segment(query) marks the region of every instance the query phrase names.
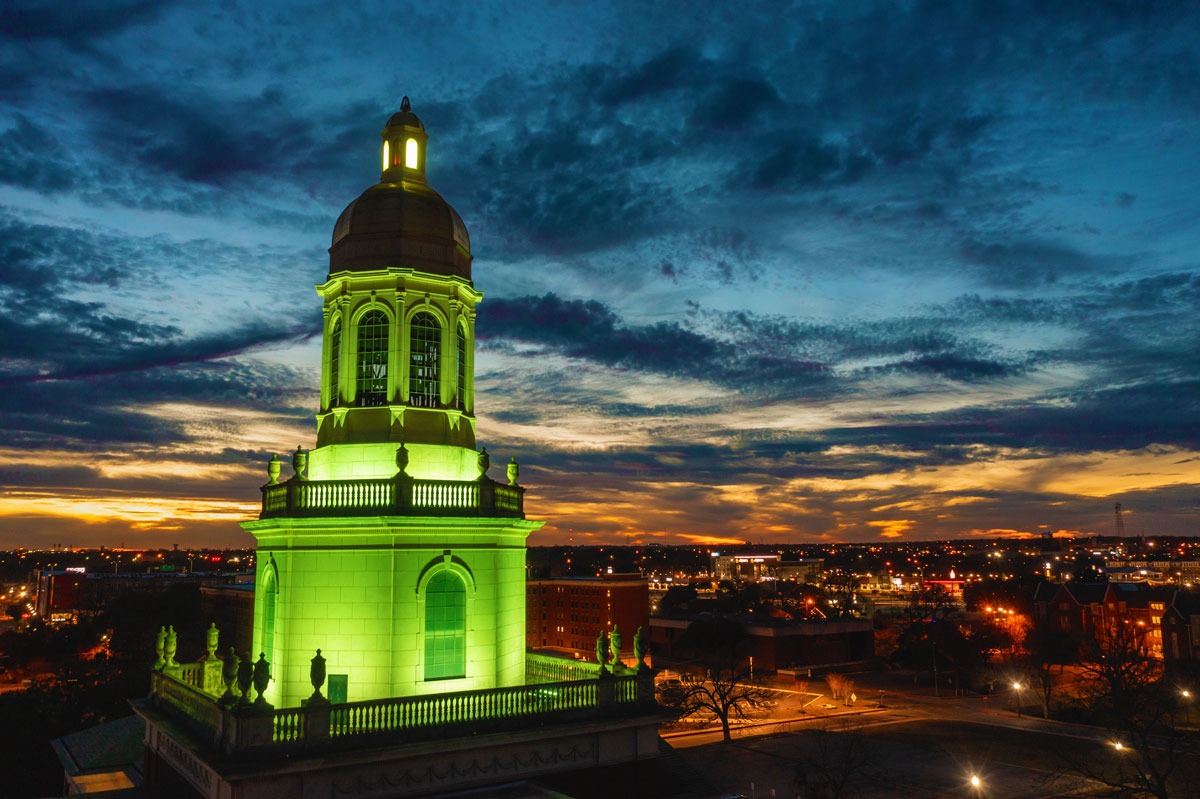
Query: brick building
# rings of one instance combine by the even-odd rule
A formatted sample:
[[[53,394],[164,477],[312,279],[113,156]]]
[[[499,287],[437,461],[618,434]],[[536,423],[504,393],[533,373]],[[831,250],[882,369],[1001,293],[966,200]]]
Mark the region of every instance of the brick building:
[[[571,577],[531,580],[527,582],[527,646],[531,649],[542,649],[587,660],[595,660],[595,642],[598,635],[619,628],[622,636],[621,656],[628,664],[633,665],[633,637],[639,627],[649,628],[649,594],[647,581],[639,573],[626,574],[604,574],[597,577]]]

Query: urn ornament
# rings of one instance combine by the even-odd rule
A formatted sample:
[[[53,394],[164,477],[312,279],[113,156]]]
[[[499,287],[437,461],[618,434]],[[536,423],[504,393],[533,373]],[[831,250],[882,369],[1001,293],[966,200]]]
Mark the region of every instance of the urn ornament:
[[[259,706],[263,706],[267,704],[264,695],[271,679],[269,662],[265,658],[265,653],[260,653],[260,659],[254,663],[252,679],[254,688],[257,694],[254,705]]]
[[[165,627],[160,627],[155,639],[155,647],[156,659],[153,666],[153,670],[160,671],[165,667],[166,663],[164,655],[165,647],[166,631]]]
[[[214,621],[210,626],[206,632],[206,651],[207,649],[206,659],[211,660],[216,658],[216,651],[219,639],[219,632]]]
[[[326,678],[326,660],[322,655],[320,649],[316,649],[316,655],[311,659],[310,676],[310,680],[314,690],[313,694],[310,700],[321,700],[323,697],[320,690]]]
[[[268,462],[267,468],[269,480],[267,485],[274,485],[278,484],[278,480],[281,470],[281,464],[277,454],[272,454],[271,458]]]
[[[508,481],[510,486],[516,486],[519,475],[519,466],[515,457],[512,457],[507,467],[507,473]]]
[[[221,677],[226,689],[219,701],[224,705],[231,705],[235,703],[237,698],[233,690],[238,674],[240,661],[233,646],[230,646],[223,661]]]
[[[240,700],[239,704],[247,706],[250,702],[250,692],[253,680],[253,661],[249,651],[242,654],[237,669],[237,683],[240,695]]]

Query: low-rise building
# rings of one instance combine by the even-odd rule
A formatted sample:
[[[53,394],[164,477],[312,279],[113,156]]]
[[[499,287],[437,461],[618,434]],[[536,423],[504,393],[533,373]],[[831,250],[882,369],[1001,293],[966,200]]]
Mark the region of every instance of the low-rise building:
[[[638,573],[604,574],[594,577],[571,577],[529,580],[526,587],[527,647],[536,650],[549,650],[557,654],[594,661],[596,639],[602,633],[611,633],[616,627],[621,633],[621,658],[630,665],[634,664],[633,639],[638,627],[649,627],[649,593],[647,580]]]
[[[787,668],[814,668],[866,661],[874,655],[874,628],[871,619],[817,619],[811,620],[741,619],[749,638],[748,656],[753,657],[754,670],[768,673]],[[676,646],[691,623],[700,617],[690,617],[657,617],[650,619],[651,651],[664,658],[686,658],[687,654]]]

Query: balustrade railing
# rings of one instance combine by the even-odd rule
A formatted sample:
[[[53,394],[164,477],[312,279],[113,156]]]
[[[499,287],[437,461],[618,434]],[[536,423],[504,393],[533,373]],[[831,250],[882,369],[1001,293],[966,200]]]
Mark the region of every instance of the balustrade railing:
[[[431,735],[467,734],[519,729],[556,721],[634,715],[655,710],[652,678],[649,672],[601,679],[582,679],[471,691],[332,704],[310,702],[305,707],[276,709],[254,705],[223,707],[215,698],[182,679],[179,673],[156,672],[152,673],[151,704],[208,737],[214,745],[231,755],[269,751],[275,752],[377,742],[402,743],[413,740],[428,740]]]
[[[373,515],[437,515],[523,518],[523,487],[497,483],[489,479],[469,481],[412,479],[407,477],[377,479],[331,480],[295,480],[263,486],[260,518]]]
[[[599,677],[600,665],[596,663],[569,658],[526,652],[526,684],[593,679]]]

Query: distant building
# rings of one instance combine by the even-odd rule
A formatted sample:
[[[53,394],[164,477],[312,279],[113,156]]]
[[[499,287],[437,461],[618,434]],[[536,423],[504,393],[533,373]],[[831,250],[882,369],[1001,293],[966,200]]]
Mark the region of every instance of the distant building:
[[[1103,640],[1116,625],[1132,624],[1144,629],[1144,645],[1150,653],[1159,656],[1163,655],[1162,620],[1175,592],[1170,589],[1156,588],[1143,583],[1070,582],[1058,584],[1043,581],[1037,588],[1034,599],[1036,616],[1073,637]]]
[[[570,577],[527,581],[526,587],[527,647],[536,650],[549,650],[562,655],[588,660],[595,660],[595,642],[598,635],[619,628],[622,635],[621,658],[633,665],[633,637],[639,627],[649,628],[649,592],[647,580],[637,573],[627,574],[603,574],[597,577]]]
[[[1104,571],[1110,581],[1133,582],[1167,583],[1190,587],[1200,583],[1200,560],[1138,559],[1110,559],[1105,561]]]
[[[253,583],[240,584],[216,586],[203,586],[200,590],[200,617],[203,621],[214,623],[233,645],[238,653],[251,651],[254,616],[254,597],[255,587]]]
[[[752,657],[755,670],[767,673],[789,668],[817,668],[863,662],[874,656],[874,627],[871,619],[770,620],[742,620],[750,639],[748,655]],[[671,618],[655,617],[651,619],[651,649],[659,656],[666,659],[686,658],[687,654],[677,647],[677,643],[692,622],[701,616]]]
[[[762,554],[758,553],[736,554],[711,553],[712,564],[711,573],[717,580],[755,582],[774,577],[774,568],[781,560],[779,554]]]

